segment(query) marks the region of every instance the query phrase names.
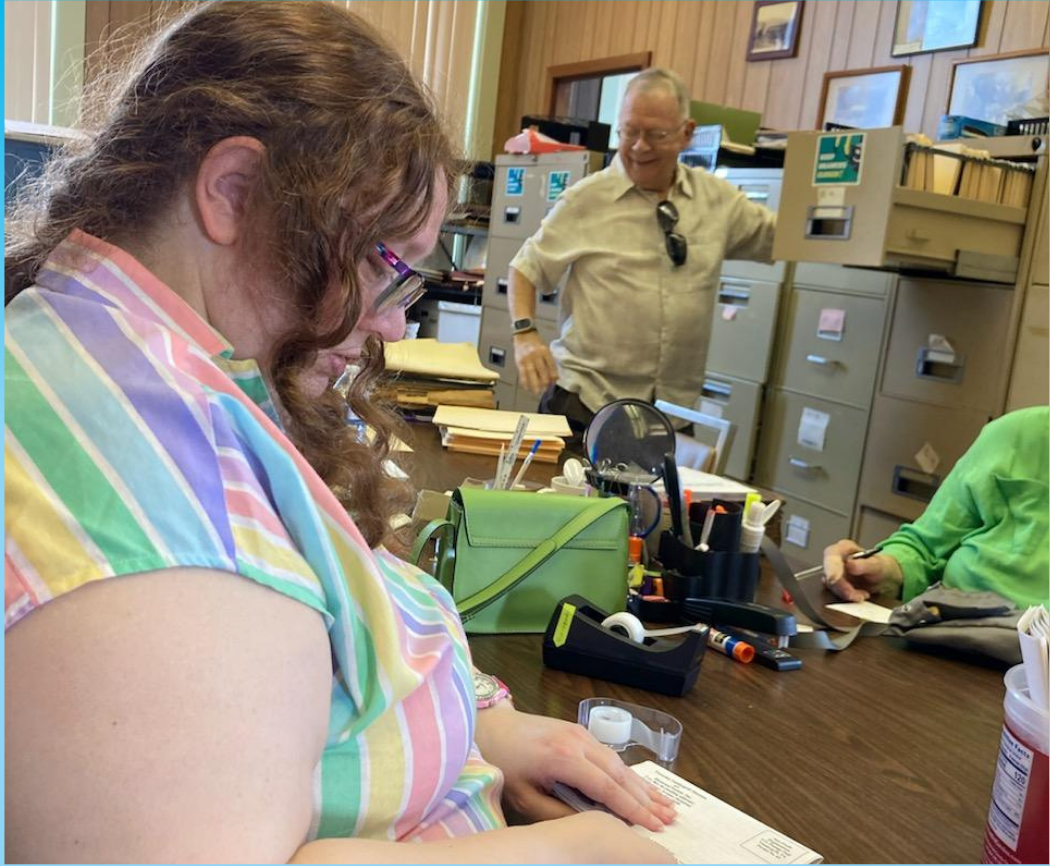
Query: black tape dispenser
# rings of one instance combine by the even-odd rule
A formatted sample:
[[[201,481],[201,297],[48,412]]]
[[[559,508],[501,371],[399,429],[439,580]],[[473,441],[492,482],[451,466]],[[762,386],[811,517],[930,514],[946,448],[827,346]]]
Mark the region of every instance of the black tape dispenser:
[[[556,607],[547,628],[543,643],[543,662],[549,667],[673,696],[682,696],[692,688],[698,676],[707,641],[707,628],[702,626],[646,632],[636,618],[629,614],[610,615],[579,595],[563,598]],[[664,634],[685,634],[682,641],[664,640]]]

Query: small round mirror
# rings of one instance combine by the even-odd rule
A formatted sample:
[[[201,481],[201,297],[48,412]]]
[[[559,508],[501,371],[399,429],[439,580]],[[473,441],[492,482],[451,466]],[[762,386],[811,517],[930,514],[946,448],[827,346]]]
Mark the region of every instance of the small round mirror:
[[[593,469],[601,473],[603,468],[618,468],[620,475],[618,480],[633,483],[650,483],[662,476],[664,456],[675,451],[675,434],[669,419],[656,407],[644,401],[632,399],[621,399],[600,408],[584,432],[584,447]]]

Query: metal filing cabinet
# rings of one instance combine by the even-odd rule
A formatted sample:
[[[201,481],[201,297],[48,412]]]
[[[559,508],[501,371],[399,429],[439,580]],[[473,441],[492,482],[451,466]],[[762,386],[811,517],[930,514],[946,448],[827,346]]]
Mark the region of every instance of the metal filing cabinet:
[[[809,564],[815,564],[821,561],[824,548],[840,539],[849,537],[849,518],[835,512],[814,505],[796,497],[788,497],[782,509],[781,526],[781,548],[789,560]]]
[[[601,167],[602,155],[584,151],[531,155],[499,155],[495,161],[496,169],[490,218],[486,275],[482,296],[482,320],[479,353],[484,364],[500,374],[501,380],[496,392],[500,408],[535,412],[539,397],[517,386],[517,376],[510,325],[508,285],[509,265],[525,240],[537,232],[542,220],[554,205],[561,191]],[[537,295],[535,319],[541,336],[547,343],[557,337],[558,290],[548,295]]]
[[[734,425],[734,435],[724,470],[727,476],[747,481],[751,479],[765,384],[768,379],[783,285],[790,277],[790,266],[781,261],[769,264],[730,260],[723,263],[712,323],[704,389],[695,409],[731,421]],[[781,169],[729,169],[716,172],[736,186],[753,202],[777,210],[783,176]],[[709,438],[697,427],[696,436],[706,442]]]

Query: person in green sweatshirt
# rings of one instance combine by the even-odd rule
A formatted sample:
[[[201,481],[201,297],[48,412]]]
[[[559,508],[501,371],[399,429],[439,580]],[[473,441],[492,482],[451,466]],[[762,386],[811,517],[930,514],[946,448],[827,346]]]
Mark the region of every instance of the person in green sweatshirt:
[[[939,580],[947,587],[968,591],[992,591],[1022,607],[1048,603],[1048,527],[1050,523],[1048,504],[1048,406],[1016,410],[988,423],[945,478],[922,515],[912,523],[903,525],[881,544],[881,553],[866,559],[851,560],[846,557],[862,548],[855,542],[844,538],[824,550],[824,583],[837,596],[848,601],[860,601],[896,586],[905,603]]]

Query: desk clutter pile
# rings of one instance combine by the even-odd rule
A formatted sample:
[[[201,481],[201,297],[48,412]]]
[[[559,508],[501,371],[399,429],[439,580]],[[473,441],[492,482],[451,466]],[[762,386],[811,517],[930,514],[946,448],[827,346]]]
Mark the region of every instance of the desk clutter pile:
[[[510,448],[516,461],[524,458],[534,450],[532,460],[541,463],[557,463],[565,445],[565,437],[572,435],[565,416],[474,408],[452,405],[441,405],[434,413],[431,421],[440,427],[442,445],[451,451],[500,457]],[[523,435],[515,436],[521,418],[527,419]]]
[[[392,401],[401,409],[417,416],[431,416],[439,405],[443,405],[494,409],[496,405],[494,390],[499,375],[481,365],[475,346],[468,343],[443,343],[434,339],[420,338],[390,343],[385,346],[386,368],[394,376],[378,390],[379,396]]]

